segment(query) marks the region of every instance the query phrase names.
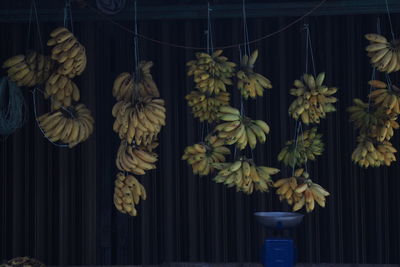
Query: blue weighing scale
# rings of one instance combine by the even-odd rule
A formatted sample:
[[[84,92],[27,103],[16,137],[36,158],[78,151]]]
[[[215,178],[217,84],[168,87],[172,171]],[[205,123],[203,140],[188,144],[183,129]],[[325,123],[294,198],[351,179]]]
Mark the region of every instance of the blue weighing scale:
[[[296,250],[294,244],[293,239],[283,238],[270,238],[265,240],[262,251],[262,262],[265,267],[294,267],[296,262]],[[293,228],[302,222],[304,215],[299,213],[291,212],[256,212],[254,214],[258,222],[267,228],[275,230],[281,230]]]

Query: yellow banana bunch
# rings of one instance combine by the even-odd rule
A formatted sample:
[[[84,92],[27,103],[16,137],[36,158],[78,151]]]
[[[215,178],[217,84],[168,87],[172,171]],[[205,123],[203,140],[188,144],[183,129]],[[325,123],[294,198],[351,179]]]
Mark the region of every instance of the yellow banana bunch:
[[[378,167],[382,165],[390,166],[392,162],[396,160],[394,153],[398,152],[392,145],[389,141],[378,142],[370,138],[361,135],[357,139],[358,144],[356,148],[352,154],[352,160],[361,167],[368,168],[369,166],[374,167]]]
[[[156,83],[155,83],[149,69],[153,66],[153,61],[140,61],[138,65],[137,73],[131,74],[127,72],[124,72],[117,76],[117,77],[114,81],[112,92],[117,101],[125,100],[126,101],[131,101],[134,93],[138,95],[134,97],[152,97],[159,98],[160,96]]]
[[[134,145],[127,144],[125,140],[122,140],[117,153],[116,161],[116,165],[119,170],[125,172],[129,172],[138,175],[144,175],[146,171],[151,170],[156,168],[155,162],[159,159],[156,153],[148,151]]]
[[[66,108],[43,114],[37,118],[39,125],[48,139],[49,138],[53,143],[59,141],[66,144],[71,148],[84,141],[93,133],[94,127],[94,120],[89,109],[88,110],[84,104],[78,104],[75,106],[71,106]]]
[[[56,73],[66,76],[71,79],[81,74],[84,70],[86,68],[87,60],[85,48],[67,28],[63,27],[60,27],[53,30],[50,34],[50,38],[47,43],[48,46],[53,46],[51,53],[51,58],[59,63]]]
[[[284,147],[278,155],[278,160],[282,162],[287,166],[295,167],[296,166],[301,166],[309,160],[315,160],[317,156],[321,155],[324,150],[324,144],[321,139],[322,135],[317,133],[317,128],[315,127],[308,130],[304,131],[304,133],[298,136],[297,142],[294,140],[287,141]]]
[[[235,63],[229,62],[227,57],[221,56],[223,50],[217,50],[210,55],[202,52],[196,53],[196,60],[193,60],[186,63],[189,68],[188,73],[187,71],[188,76],[194,76],[194,81],[198,90],[204,93],[213,94],[218,94],[227,91],[226,85],[232,85],[232,81],[231,78],[234,74]]]
[[[315,207],[315,202],[322,207],[325,207],[326,200],[326,196],[329,196],[329,192],[327,191],[319,185],[315,183],[309,178],[309,174],[301,168],[295,170],[293,177],[279,179],[272,185],[276,188],[278,188],[276,192],[278,194],[281,201],[286,200],[288,204],[292,206],[293,211],[297,211],[305,206],[307,212],[313,211]]]
[[[205,143],[200,143],[189,146],[185,148],[184,155],[182,156],[182,160],[186,160],[192,167],[193,173],[202,176],[208,175],[215,170],[212,166],[213,163],[218,163],[225,162],[225,155],[230,155],[230,150],[224,146],[224,140],[220,139],[216,135],[211,135],[206,137]]]
[[[316,77],[308,74],[304,74],[301,80],[295,80],[294,83],[295,88],[290,89],[290,94],[297,97],[291,104],[289,107],[289,113],[292,118],[296,120],[300,118],[304,124],[309,124],[311,123],[316,124],[320,123],[320,118],[325,118],[327,113],[336,111],[336,109],[332,103],[336,103],[338,98],[331,96],[338,91],[336,87],[328,87],[323,84],[325,77],[325,73],[321,73]]]
[[[114,204],[117,210],[122,213],[127,214],[131,216],[137,216],[137,211],[135,207],[139,203],[140,199],[146,200],[146,190],[134,176],[130,175],[125,175],[121,172],[116,175],[114,194]]]
[[[379,71],[389,73],[394,72],[400,70],[400,51],[399,53],[400,45],[400,40],[393,40],[390,42],[383,36],[379,34],[374,33],[364,34],[365,38],[371,43],[364,49],[368,52],[368,57],[370,58],[370,62],[372,66],[377,68]]]
[[[263,96],[264,89],[271,89],[272,85],[269,79],[260,74],[254,72],[254,64],[258,56],[258,50],[254,50],[250,57],[247,55],[243,55],[241,61],[241,69],[237,72],[236,77],[237,75],[238,81],[237,86],[241,93],[244,98],[248,100],[248,97],[255,98],[258,96]]]
[[[54,61],[50,57],[39,54],[34,51],[28,51],[26,55],[20,55],[14,56],[10,58],[5,61],[2,67],[8,69],[7,72],[8,76],[12,81],[16,82],[18,86],[23,86],[32,87],[36,85],[44,83],[45,80],[47,80],[53,70],[54,66]]]
[[[130,144],[134,141],[136,145],[147,145],[152,143],[152,142],[157,136],[161,129],[161,127],[165,125],[166,112],[163,99],[155,99],[148,97],[143,98],[138,98],[137,102],[133,103],[129,101],[120,101],[115,104],[112,110],[112,115],[116,118],[113,127],[114,131],[119,134],[120,140],[126,139],[129,144]]]
[[[72,100],[76,102],[80,100],[80,93],[79,89],[75,83],[71,79],[64,75],[61,75],[57,73],[53,73],[47,80],[45,84],[45,88],[44,95],[46,99],[51,97],[52,101],[52,110],[57,110],[62,106],[66,107],[71,106]]]
[[[219,171],[217,175],[213,180],[217,183],[223,183],[229,187],[236,187],[237,192],[241,191],[246,194],[252,194],[254,190],[262,192],[266,192],[272,184],[271,176],[279,172],[279,169],[269,167],[261,166],[256,166],[253,160],[242,157],[240,159],[232,163],[213,163],[212,166]]]
[[[199,118],[201,122],[206,121],[210,123],[218,119],[218,113],[220,106],[229,106],[230,94],[227,92],[221,92],[217,95],[210,95],[206,93],[202,93],[201,91],[193,90],[185,97],[188,102],[188,105],[192,108],[192,112],[195,118]]]
[[[376,107],[380,107],[386,110],[386,114],[391,114],[400,115],[400,90],[397,86],[393,85],[389,89],[386,83],[378,80],[373,80],[368,83],[378,89],[373,91],[369,95],[370,99]]]
[[[266,137],[270,130],[269,126],[264,121],[260,120],[253,120],[240,114],[239,110],[229,106],[220,107],[219,119],[224,122],[216,126],[215,130],[218,131],[218,137],[225,140],[226,144],[231,145],[236,143],[236,147],[242,150],[248,145],[249,145],[251,149],[254,149],[257,143],[265,143]]]

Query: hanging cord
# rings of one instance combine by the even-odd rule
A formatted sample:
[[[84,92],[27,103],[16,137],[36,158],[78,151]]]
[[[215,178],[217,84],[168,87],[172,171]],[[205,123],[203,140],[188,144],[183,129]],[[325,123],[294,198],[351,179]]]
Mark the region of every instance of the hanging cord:
[[[309,24],[304,24],[304,26],[303,28],[306,32],[306,66],[305,73],[308,73],[308,60],[310,54],[313,71],[314,76],[316,76],[316,70],[315,65],[313,52],[311,39],[310,34]]]
[[[58,144],[50,140],[46,135],[44,131],[40,126],[38,119],[36,108],[36,91],[42,91],[39,88],[35,87],[36,88],[32,91],[30,92],[32,93],[33,105],[35,119],[38,127],[42,133],[43,135],[49,142],[58,147],[68,147],[68,145]]]
[[[212,9],[210,7],[209,1],[207,7],[207,15],[208,27],[208,31],[207,29],[209,47],[210,51],[208,51],[209,54],[209,52],[213,53],[214,51],[213,38],[212,31],[211,14]]]
[[[39,24],[38,14],[36,4],[36,0],[32,0],[35,13],[35,17],[38,34],[39,40],[39,42],[42,55],[44,52],[44,48],[42,38],[41,32]]]
[[[31,3],[30,13],[28,27],[27,35],[26,46],[26,50],[30,49],[29,48],[30,37],[31,31],[32,16],[33,12],[33,0]]]
[[[251,52],[250,49],[249,32],[248,34],[247,20],[246,11],[245,0],[243,0],[242,3],[242,7],[243,25],[244,42],[245,54],[249,56],[250,56]]]
[[[68,26],[70,26],[71,32],[74,33],[73,21],[72,16],[72,10],[70,0],[66,0],[64,10],[64,27],[68,28]],[[71,25],[68,25],[68,21],[69,23]]]
[[[138,31],[137,12],[137,3],[135,0],[134,5],[134,46],[135,64],[135,71],[136,75],[140,75],[139,70],[138,72],[139,64],[139,52],[138,35]],[[134,77],[139,79],[141,78],[139,77]]]
[[[303,19],[307,17],[324,4],[328,0],[323,0],[320,2],[304,15],[288,24],[280,29],[271,33],[258,38],[248,42],[249,43],[244,43],[234,44],[222,46],[214,47],[214,49],[222,49],[235,48],[240,45],[241,46],[258,42],[283,32],[292,26],[303,20]],[[138,33],[138,37],[162,45],[178,48],[194,50],[205,50],[205,47],[187,46],[161,41]],[[135,34],[130,29],[122,25],[103,14],[98,10],[94,7],[88,4],[88,8],[106,20],[126,31]]]
[[[297,151],[298,142],[298,138],[299,128],[300,130],[299,124],[300,124],[302,123],[298,120],[296,120],[295,123],[295,133],[294,138],[295,142],[295,146],[293,154]],[[295,157],[293,161],[292,172],[292,176],[294,176],[296,160],[296,159]]]
[[[387,13],[390,26],[391,33],[392,37],[392,40],[395,40],[395,37],[393,29],[391,17],[389,7],[388,2],[389,1],[385,0],[385,2]]]

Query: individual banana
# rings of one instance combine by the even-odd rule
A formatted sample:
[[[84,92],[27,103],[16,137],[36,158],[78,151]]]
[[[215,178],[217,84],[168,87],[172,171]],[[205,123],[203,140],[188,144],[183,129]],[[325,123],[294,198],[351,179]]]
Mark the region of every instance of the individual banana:
[[[144,186],[132,175],[125,175],[120,171],[116,176],[114,192],[114,204],[117,210],[122,213],[127,214],[131,216],[137,216],[136,204],[137,206],[141,200],[146,200],[147,195]]]
[[[325,77],[325,73],[321,73],[316,77],[309,74],[305,74],[302,76],[302,80],[295,80],[294,84],[295,88],[290,89],[290,94],[297,97],[291,104],[289,107],[289,114],[294,120],[301,119],[304,124],[319,124],[321,119],[326,117],[326,113],[337,111],[333,104],[333,103],[337,102],[337,98],[332,96],[332,95],[337,92],[337,87],[328,87],[323,84]]]
[[[182,160],[186,160],[192,167],[193,173],[198,175],[203,176],[207,175],[214,171],[212,164],[217,163],[221,163],[225,162],[225,155],[229,155],[230,151],[224,144],[224,140],[219,138],[215,135],[209,135],[205,138],[205,142],[192,145],[185,148],[184,155],[182,156]]]
[[[236,75],[238,79],[237,86],[240,91],[242,95],[245,99],[251,98],[255,98],[258,96],[263,96],[264,89],[271,89],[272,87],[271,81],[262,75],[254,72],[254,64],[257,58],[258,54],[258,50],[254,50],[250,57],[246,55],[242,56],[240,68]]]

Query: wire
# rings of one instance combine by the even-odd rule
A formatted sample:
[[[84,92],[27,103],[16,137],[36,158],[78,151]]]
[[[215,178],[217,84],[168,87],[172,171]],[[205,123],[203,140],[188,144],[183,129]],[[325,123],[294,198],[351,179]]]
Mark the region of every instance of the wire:
[[[392,24],[391,17],[389,9],[388,1],[386,0],[385,1],[385,2],[387,13],[390,26],[391,33],[393,41],[394,39],[395,41],[395,37]]]
[[[320,2],[309,11],[302,16],[295,20],[278,30],[266,35],[260,37],[251,41],[235,44],[214,47],[214,49],[223,49],[234,48],[238,46],[248,45],[254,43],[256,43],[263,40],[278,34],[286,30],[311,14],[326,2],[328,0],[323,0]],[[187,46],[161,41],[141,34],[137,34],[137,36],[145,40],[164,45],[172,47],[185,49],[196,50],[203,50],[208,49],[205,47]],[[96,13],[100,16],[124,30],[133,34],[132,30],[118,23],[107,16],[103,14],[95,8],[88,4],[89,9]]]
[[[31,27],[32,18],[33,10],[33,0],[31,3],[30,15],[29,18],[28,30],[27,34],[26,49],[27,51],[29,48],[29,43],[30,39]]]
[[[39,24],[38,14],[36,6],[36,0],[31,0],[33,1],[33,5],[35,13],[36,20],[36,24],[38,32],[40,47],[42,55],[44,52],[44,48],[43,44],[42,37]]]

